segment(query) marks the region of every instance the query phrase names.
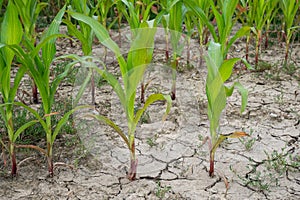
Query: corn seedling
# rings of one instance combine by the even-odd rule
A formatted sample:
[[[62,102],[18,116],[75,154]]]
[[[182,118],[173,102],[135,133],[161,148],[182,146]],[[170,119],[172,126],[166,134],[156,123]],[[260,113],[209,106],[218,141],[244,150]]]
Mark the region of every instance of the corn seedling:
[[[34,46],[36,43],[36,34],[37,36],[36,29],[36,24],[39,14],[42,10],[43,8],[47,6],[47,3],[43,2],[39,2],[36,0],[25,0],[21,1],[17,0],[13,0],[14,3],[19,14],[22,25],[24,30],[24,34],[23,38],[24,38],[23,44],[27,49],[31,48],[28,46]],[[33,80],[32,81],[32,92],[33,102],[37,104],[38,102],[38,96],[37,87]],[[27,44],[30,43],[30,45]]]
[[[279,16],[276,14],[278,14],[279,6],[279,1],[272,1],[267,5],[267,7],[268,5],[267,10],[271,10],[273,11],[270,15],[266,22],[265,35],[265,48],[268,48],[269,44],[269,35],[271,23],[272,23],[275,17],[275,16]]]
[[[293,26],[295,21],[297,12],[299,12],[300,2],[299,0],[281,0],[280,3],[281,10],[283,11],[284,17],[284,30],[286,43],[285,56],[285,62],[287,62],[289,53],[290,43],[291,38],[294,32],[297,30],[299,31],[300,26]]]
[[[45,151],[39,147],[34,146],[30,147],[40,151],[46,155],[47,159],[49,175],[52,176],[53,174],[53,146],[55,139],[62,127],[67,121],[72,113],[82,107],[77,107],[66,113],[62,117],[53,130],[53,126],[51,119],[53,116],[59,114],[56,112],[52,112],[52,106],[54,102],[55,94],[60,82],[65,78],[72,67],[76,62],[69,63],[65,68],[64,72],[56,77],[51,81],[50,78],[50,66],[53,61],[56,52],[55,43],[55,38],[62,35],[58,34],[60,24],[65,11],[66,6],[64,6],[58,13],[52,22],[49,27],[44,33],[39,44],[35,46],[37,47],[31,46],[31,51],[28,52],[23,50],[20,46],[14,45],[7,46],[16,53],[18,60],[22,63],[22,67],[28,69],[37,86],[43,103],[42,105],[44,113],[43,117],[39,116],[38,112],[28,106],[24,105],[23,103],[17,102],[15,104],[23,107],[32,113],[41,124],[46,134],[47,149]],[[41,48],[41,56],[39,52]]]
[[[210,32],[212,36],[214,41],[221,44],[222,52],[223,57],[226,58],[229,49],[232,45],[237,39],[246,35],[250,30],[250,26],[244,26],[241,28],[230,38],[231,31],[233,26],[237,20],[234,17],[235,11],[238,4],[239,0],[233,0],[217,1],[221,4],[216,6],[214,0],[209,0],[210,5],[214,15],[217,25],[217,30],[216,30],[205,12],[197,5],[195,1],[183,0],[183,1],[187,8],[191,10],[199,19],[205,23]]]
[[[9,45],[18,45],[21,41],[23,35],[22,26],[18,18],[18,13],[15,6],[11,0],[8,4],[6,12],[3,21],[1,25],[0,46],[1,50],[0,55],[0,89],[3,100],[3,102],[0,106],[0,113],[6,127],[9,141],[8,148],[9,153],[11,158],[12,167],[11,174],[16,176],[17,170],[16,158],[15,149],[15,141],[24,130],[28,127],[36,123],[36,119],[23,124],[18,130],[14,130],[13,111],[13,105],[17,92],[20,83],[23,76],[28,69],[24,66],[20,66],[16,75],[14,78],[13,85],[11,85],[11,70],[13,58],[15,57],[15,53],[6,46]]]
[[[148,97],[142,107],[135,114],[134,108],[137,86],[142,79],[145,71],[148,65],[152,60],[154,44],[154,37],[156,32],[156,28],[151,28],[146,21],[140,25],[143,27],[134,31],[135,36],[133,40],[127,57],[127,62],[121,54],[120,49],[114,41],[110,38],[106,29],[95,20],[79,13],[69,12],[70,15],[75,19],[83,22],[94,28],[95,34],[101,43],[113,51],[118,61],[121,73],[122,80],[124,87],[121,84],[113,75],[106,70],[102,70],[95,66],[93,67],[113,88],[118,97],[125,112],[127,120],[128,134],[124,133],[112,120],[102,115],[98,115],[90,114],[90,116],[111,126],[120,136],[124,141],[130,152],[130,168],[128,174],[128,179],[133,180],[136,178],[137,162],[135,151],[135,133],[136,127],[147,107],[154,102],[162,100],[167,100],[167,105],[166,115],[170,110],[171,101],[169,96],[161,94],[153,94]]]
[[[254,6],[249,8],[255,12],[254,19],[254,25],[256,26],[251,28],[256,37],[255,54],[255,64],[256,68],[258,65],[259,53],[260,45],[261,47],[263,29],[266,24],[267,20],[271,18],[272,14],[276,8],[277,4],[278,4],[278,0],[254,0],[252,6]]]
[[[130,1],[124,0],[122,0],[122,3],[126,6],[120,6],[121,10],[123,14],[130,26],[131,31],[133,40],[136,36],[136,35],[135,31],[142,27],[142,23],[148,21],[149,21],[150,13],[152,6],[156,3],[158,3],[156,1],[146,2],[144,2],[148,4],[144,4],[144,3],[139,1],[135,2],[136,3]],[[141,104],[145,102],[144,92],[145,94],[145,86],[143,80],[141,82],[141,95],[140,100],[141,98]]]
[[[220,44],[212,42],[210,42],[208,50],[208,54],[205,58],[208,70],[208,73],[206,81],[206,94],[208,101],[208,116],[210,123],[210,136],[211,136],[209,144],[210,148],[210,166],[209,175],[213,177],[214,171],[214,157],[217,147],[227,138],[237,138],[248,135],[244,132],[235,132],[228,134],[218,134],[219,124],[220,117],[222,112],[226,105],[227,97],[231,96],[235,87],[238,89],[242,97],[241,113],[245,110],[248,94],[247,90],[238,82],[236,82],[230,87],[225,86],[224,83],[226,81],[230,78],[234,64],[241,59],[237,58],[233,58],[228,60],[224,60],[222,52],[222,48]]]
[[[77,28],[77,23],[72,23],[71,17],[69,15],[68,19],[63,20],[63,22],[67,25],[69,34],[76,37],[81,43],[84,56],[90,56],[92,53],[92,49],[93,39],[94,35],[91,27],[84,23],[79,21],[78,24],[80,29]],[[88,5],[87,4],[87,0],[84,1],[71,1],[68,10],[72,11],[76,11],[83,14],[87,16],[92,16],[96,13],[96,9],[90,9]],[[95,90],[94,73],[92,69],[91,86],[91,95],[92,101],[91,99],[91,104],[95,105]]]

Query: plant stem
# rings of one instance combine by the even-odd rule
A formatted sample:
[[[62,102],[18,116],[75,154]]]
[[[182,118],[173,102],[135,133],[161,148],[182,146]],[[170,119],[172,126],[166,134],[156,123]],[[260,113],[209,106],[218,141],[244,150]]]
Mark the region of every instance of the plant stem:
[[[261,42],[261,32],[259,29],[257,32],[256,47],[255,63],[255,65],[256,69],[258,66],[258,59],[259,49]]]
[[[17,172],[17,168],[16,159],[15,149],[13,143],[10,143],[10,153],[12,166],[11,170],[11,174],[12,176],[16,176]]]
[[[212,177],[214,176],[214,154],[211,149],[210,154],[210,165],[209,176]]]
[[[143,80],[141,83],[141,100],[140,98],[141,103],[144,103],[145,101],[145,86]]]
[[[47,142],[47,156],[48,170],[50,177],[53,177],[53,172],[54,174],[53,169],[53,164],[52,151],[52,147],[51,143]]]
[[[134,137],[131,137],[130,154],[130,168],[127,176],[130,181],[131,179],[131,181],[136,179],[136,174],[138,161],[137,161],[135,153],[135,144]]]
[[[33,103],[38,104],[39,103],[38,98],[38,92],[36,84],[35,84],[33,80],[32,91],[33,99]]]
[[[245,54],[246,60],[247,61],[249,61],[249,46],[251,35],[247,35],[246,44],[246,49],[245,47],[246,54],[245,52],[246,56]]]
[[[285,57],[285,63],[287,63],[288,59],[289,52],[289,48],[290,44],[289,43],[289,39],[286,39],[286,44]]]
[[[171,99],[174,100],[176,99],[176,75],[178,63],[178,60],[175,56],[175,60],[172,63],[172,82],[171,95]]]

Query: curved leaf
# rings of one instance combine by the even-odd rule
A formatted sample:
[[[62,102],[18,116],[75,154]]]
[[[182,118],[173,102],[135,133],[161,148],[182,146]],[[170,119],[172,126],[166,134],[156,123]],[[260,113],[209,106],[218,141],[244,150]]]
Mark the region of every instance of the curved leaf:
[[[92,106],[78,106],[64,114],[64,116],[60,119],[55,128],[51,137],[51,141],[47,141],[50,142],[52,146],[54,142],[56,138],[56,137],[64,124],[67,122],[71,114],[72,114],[76,111],[80,109],[86,108],[90,108]]]
[[[167,106],[166,111],[163,117],[163,120],[165,120],[167,116],[170,111],[171,105],[172,105],[172,101],[170,95],[156,94],[151,94],[147,99],[143,107],[137,111],[136,115],[134,119],[134,122],[135,126],[136,126],[140,119],[143,114],[148,107],[153,103],[157,101],[165,101],[167,102]]]
[[[37,120],[33,120],[24,124],[14,133],[13,138],[11,142],[14,143],[19,136],[24,130],[33,125],[37,123],[39,121]]]
[[[127,137],[119,127],[120,126],[118,126],[112,121],[108,118],[102,115],[97,115],[89,114],[85,116],[87,116],[93,117],[93,118],[97,119],[97,120],[105,123],[114,129],[120,136],[126,144],[129,150],[130,148],[129,141]]]

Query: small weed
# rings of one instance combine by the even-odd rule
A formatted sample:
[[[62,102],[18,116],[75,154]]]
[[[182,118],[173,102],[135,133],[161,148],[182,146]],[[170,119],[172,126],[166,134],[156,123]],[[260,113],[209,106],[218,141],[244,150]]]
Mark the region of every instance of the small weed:
[[[299,169],[300,165],[300,156],[296,155],[296,156],[291,155],[286,149],[287,148],[282,148],[281,151],[274,150],[270,153],[265,151],[267,158],[261,161],[262,162],[257,162],[249,158],[250,164],[247,165],[249,172],[244,175],[237,174],[236,170],[230,165],[230,170],[237,175],[237,176],[242,182],[246,186],[261,192],[269,191],[271,187],[275,187],[280,185],[279,179],[286,175],[287,171],[295,169]]]
[[[170,191],[171,190],[171,186],[165,186],[163,187],[160,182],[159,180],[157,183],[155,194],[159,199],[163,199],[165,197],[166,193]]]
[[[256,141],[256,138],[252,137],[253,133],[253,129],[250,129],[249,136],[251,137],[247,137],[239,138],[240,141],[244,146],[247,151],[250,151],[251,150],[253,146]]]
[[[275,102],[279,104],[283,104],[284,102],[284,94],[282,90],[280,93],[281,94],[276,95],[275,98]]]
[[[152,147],[157,146],[156,140],[157,138],[157,136],[154,136],[154,138],[147,138],[147,141],[146,141],[149,146]]]
[[[297,67],[296,63],[284,63],[283,66],[283,71],[289,75],[292,76],[294,76],[299,68],[300,67]]]

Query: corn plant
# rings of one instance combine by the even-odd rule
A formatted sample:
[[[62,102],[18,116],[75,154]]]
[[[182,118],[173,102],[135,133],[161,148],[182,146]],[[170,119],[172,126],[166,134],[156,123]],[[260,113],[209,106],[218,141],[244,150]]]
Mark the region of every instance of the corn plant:
[[[256,37],[255,58],[255,65],[257,68],[259,56],[259,50],[261,45],[262,39],[262,33],[263,29],[266,24],[267,20],[271,18],[272,14],[276,8],[277,4],[278,4],[278,0],[254,0],[252,6],[254,6],[249,8],[252,9],[253,9],[255,13],[254,18],[254,23],[255,27],[252,27],[252,30]]]
[[[15,4],[19,14],[22,25],[24,29],[24,40],[23,45],[27,47],[28,47],[27,43],[31,43],[31,45],[35,45],[36,41],[36,38],[37,34],[35,29],[37,20],[38,17],[43,8],[47,6],[47,3],[43,2],[39,2],[36,0],[27,0],[21,1],[17,0],[13,0],[14,4]],[[33,81],[32,82],[32,93],[33,101],[34,103],[38,103],[38,95],[37,88]]]
[[[173,50],[171,66],[172,70],[172,81],[171,96],[172,100],[176,100],[176,76],[178,64],[179,57],[181,50],[181,46],[179,43],[179,41],[182,35],[182,25],[184,17],[183,5],[182,1],[178,1],[171,7],[170,12],[170,16],[169,29],[171,30],[170,34],[172,50]]]
[[[254,27],[255,9],[250,9],[251,6],[252,8],[253,1],[247,0],[240,0],[240,5],[239,3],[236,10],[237,14],[237,17],[241,22],[244,25],[246,25],[250,27]],[[246,34],[246,41],[245,54],[245,58],[248,62],[249,60],[249,47],[250,41],[252,38],[252,33],[251,31]]]
[[[146,1],[144,5],[144,2],[136,1],[138,2],[133,1],[123,0],[118,0],[120,1],[116,3],[120,5],[118,7],[126,19],[129,24],[131,31],[133,40],[136,36],[136,35],[135,31],[142,27],[142,23],[148,21],[149,21],[151,8],[158,1]],[[145,98],[144,96],[145,90],[145,86],[143,81],[141,81],[141,95],[140,100],[143,104],[145,102]]]
[[[127,62],[121,54],[120,49],[114,41],[110,38],[106,29],[95,20],[79,13],[69,12],[70,15],[75,19],[83,22],[94,28],[95,34],[101,43],[114,52],[119,64],[122,80],[124,87],[120,83],[117,78],[106,70],[102,70],[97,67],[93,67],[113,88],[118,97],[125,112],[127,120],[128,134],[124,133],[119,126],[118,126],[110,119],[105,116],[90,114],[89,116],[93,117],[98,120],[104,122],[113,128],[120,136],[124,141],[130,152],[130,168],[128,174],[128,179],[133,180],[136,178],[137,162],[135,151],[135,133],[136,127],[142,115],[149,105],[156,101],[163,100],[167,100],[168,104],[166,114],[169,113],[171,101],[169,95],[157,94],[151,94],[146,100],[142,108],[140,108],[135,114],[134,107],[136,95],[136,91],[139,83],[142,79],[145,71],[152,59],[154,44],[154,36],[156,32],[156,28],[151,28],[147,22],[142,22],[140,29],[134,31],[135,36],[133,40],[127,57]]]
[[[228,51],[231,46],[237,39],[246,35],[250,30],[250,26],[244,26],[241,28],[230,38],[230,33],[231,35],[232,28],[235,23],[237,19],[234,19],[235,10],[239,1],[240,0],[230,0],[220,1],[220,6],[214,4],[216,3],[212,0],[209,0],[210,5],[217,23],[217,31],[214,27],[207,15],[197,4],[195,0],[190,1],[188,0],[183,0],[186,7],[193,11],[198,18],[205,23],[207,27],[212,35],[214,41],[221,44],[222,52],[223,57],[226,58]],[[218,6],[220,9],[219,11]]]
[[[227,134],[218,134],[220,116],[226,105],[227,97],[231,96],[235,87],[238,89],[242,97],[241,112],[245,110],[248,94],[247,90],[238,82],[236,82],[230,87],[224,85],[225,81],[226,81],[230,78],[234,64],[241,59],[237,58],[232,58],[224,61],[221,44],[216,43],[212,41],[209,45],[208,50],[208,54],[205,58],[207,66],[208,72],[206,82],[206,94],[208,101],[208,116],[210,123],[210,138],[209,142],[210,152],[210,166],[209,175],[212,176],[214,175],[214,157],[217,147],[227,138],[237,138],[248,135],[244,132],[235,132]]]
[[[15,147],[15,142],[16,140],[22,132],[24,130],[28,127],[36,123],[36,120],[30,121],[21,126],[18,130],[14,130],[13,113],[13,105],[17,92],[20,83],[23,76],[28,69],[24,66],[20,66],[15,76],[13,81],[13,85],[11,85],[11,72],[12,62],[16,54],[6,46],[9,45],[18,45],[21,41],[23,35],[22,26],[19,20],[18,11],[17,13],[16,7],[12,1],[9,1],[4,17],[3,21],[1,25],[0,46],[1,50],[0,55],[0,89],[3,101],[3,104],[0,105],[0,115],[5,124],[9,140],[8,149],[10,155],[12,166],[11,173],[13,176],[17,174],[17,169]]]
[[[56,138],[61,128],[67,121],[69,117],[72,113],[81,107],[77,107],[70,111],[64,114],[53,130],[53,125],[51,122],[51,117],[56,114],[52,112],[52,106],[54,102],[55,94],[56,90],[63,78],[67,76],[72,66],[77,63],[73,62],[66,66],[64,72],[56,77],[51,81],[50,72],[50,67],[52,62],[53,62],[56,51],[55,45],[55,41],[58,36],[63,36],[60,34],[58,34],[60,24],[63,16],[65,12],[66,6],[64,6],[58,13],[50,25],[48,29],[44,32],[40,42],[40,43],[35,46],[37,47],[31,46],[31,51],[28,52],[23,50],[20,46],[12,45],[8,46],[17,54],[18,60],[23,64],[21,65],[27,67],[36,84],[40,94],[43,103],[42,104],[43,110],[45,115],[43,117],[39,116],[38,112],[31,108],[21,103],[15,103],[18,105],[23,107],[32,113],[41,124],[46,134],[47,149],[45,150],[38,147],[31,147],[38,150],[39,150],[46,155],[47,159],[49,175],[52,176],[53,174],[53,145]],[[41,55],[38,53],[41,49]]]
[[[77,27],[77,23],[73,23],[70,16],[62,21],[67,25],[69,34],[76,37],[81,43],[84,56],[90,56],[92,53],[92,47],[94,34],[92,28],[84,23],[83,23],[79,21],[78,24],[80,28],[79,30]],[[96,8],[92,9],[89,8],[87,0],[83,0],[85,1],[70,1],[69,3],[68,10],[75,11],[76,11],[83,14],[87,16],[92,16],[96,13]],[[91,103],[95,105],[95,87],[94,78],[94,74],[92,71],[91,84]]]
[[[275,17],[278,16],[278,11],[280,7],[279,6],[279,1],[273,1],[269,3],[268,6],[267,10],[273,10],[273,11],[269,17],[266,22],[265,35],[265,48],[268,48],[269,44],[269,35],[270,27],[272,23],[273,22]]]
[[[284,30],[286,42],[285,55],[285,62],[289,61],[288,60],[288,57],[290,45],[290,41],[293,34],[297,29],[299,30],[300,26],[294,26],[293,28],[294,21],[296,18],[297,10],[299,13],[300,1],[298,0],[284,0],[280,1],[280,7],[283,12],[284,16]]]

